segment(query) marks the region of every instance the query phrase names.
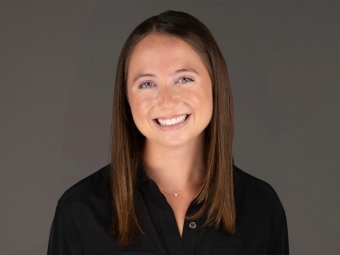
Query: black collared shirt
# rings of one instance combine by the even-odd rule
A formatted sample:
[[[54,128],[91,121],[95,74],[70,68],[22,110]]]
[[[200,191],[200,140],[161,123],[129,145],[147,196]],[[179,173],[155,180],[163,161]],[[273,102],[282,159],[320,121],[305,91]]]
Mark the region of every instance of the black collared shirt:
[[[64,193],[58,202],[51,229],[47,255],[76,255],[80,254],[123,255],[210,255],[288,255],[288,236],[286,219],[284,210],[278,197],[270,185],[246,173],[234,166],[236,211],[236,234],[230,234],[221,229],[216,230],[202,227],[204,219],[200,219],[195,221],[185,220],[181,238],[179,234],[174,214],[170,206],[156,184],[143,173],[139,176],[138,185],[137,200],[138,218],[145,235],[140,234],[134,243],[123,247],[117,245],[115,237],[109,233],[111,222],[110,197],[108,171],[108,165],[74,185]],[[200,205],[191,202],[187,212],[188,217],[199,209]]]

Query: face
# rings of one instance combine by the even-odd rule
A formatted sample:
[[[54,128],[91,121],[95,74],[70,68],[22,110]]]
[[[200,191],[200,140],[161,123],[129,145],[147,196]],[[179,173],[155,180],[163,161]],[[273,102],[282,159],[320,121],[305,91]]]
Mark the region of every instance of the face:
[[[182,146],[203,139],[203,132],[211,120],[213,107],[212,96],[212,83],[209,74],[198,53],[187,43],[179,38],[167,35],[162,35],[150,34],[141,40],[135,47],[130,57],[127,76],[127,94],[133,117],[135,123],[140,132],[146,137],[147,142],[151,142],[163,146]]]

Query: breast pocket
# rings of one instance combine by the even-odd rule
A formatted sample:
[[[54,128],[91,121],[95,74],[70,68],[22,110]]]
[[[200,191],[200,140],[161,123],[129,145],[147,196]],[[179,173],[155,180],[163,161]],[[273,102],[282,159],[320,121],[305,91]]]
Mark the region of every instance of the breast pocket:
[[[267,253],[265,248],[259,247],[244,247],[230,246],[228,247],[216,247],[212,248],[212,255],[266,255]]]

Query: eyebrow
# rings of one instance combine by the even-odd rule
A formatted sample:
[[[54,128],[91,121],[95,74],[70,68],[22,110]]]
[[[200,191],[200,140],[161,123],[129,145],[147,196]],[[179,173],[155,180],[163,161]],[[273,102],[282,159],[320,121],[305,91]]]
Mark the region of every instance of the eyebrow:
[[[191,72],[195,73],[199,75],[198,72],[193,69],[189,68],[183,68],[179,69],[170,74],[169,76],[171,76],[181,72]],[[151,73],[141,73],[139,74],[134,78],[133,83],[134,83],[139,79],[143,77],[155,77],[157,76]]]

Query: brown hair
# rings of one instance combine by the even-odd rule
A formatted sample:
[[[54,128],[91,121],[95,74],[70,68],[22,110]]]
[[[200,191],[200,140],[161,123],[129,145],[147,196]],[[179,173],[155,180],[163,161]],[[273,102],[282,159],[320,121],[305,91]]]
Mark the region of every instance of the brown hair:
[[[130,107],[127,98],[126,88],[127,82],[127,70],[129,58],[136,44],[150,33],[157,33],[175,36],[187,42],[198,52],[210,75],[213,86],[213,112],[211,121],[205,130],[205,140],[204,153],[207,172],[206,181],[196,202],[202,204],[201,209],[190,219],[196,219],[203,216],[206,218],[205,225],[215,228],[222,227],[228,232],[234,233],[236,218],[234,196],[232,147],[234,132],[234,113],[232,95],[226,63],[211,32],[202,22],[187,13],[175,11],[167,11],[149,18],[136,27],[128,37],[121,52],[117,68],[114,92],[114,99],[111,132],[110,152],[111,162],[109,173],[112,197],[112,220],[111,233],[116,236],[119,245],[125,245],[133,242],[137,233],[143,233],[138,221],[135,208],[136,196],[136,184],[138,173],[138,167],[142,161],[142,155],[145,138],[138,130],[133,120]]]

